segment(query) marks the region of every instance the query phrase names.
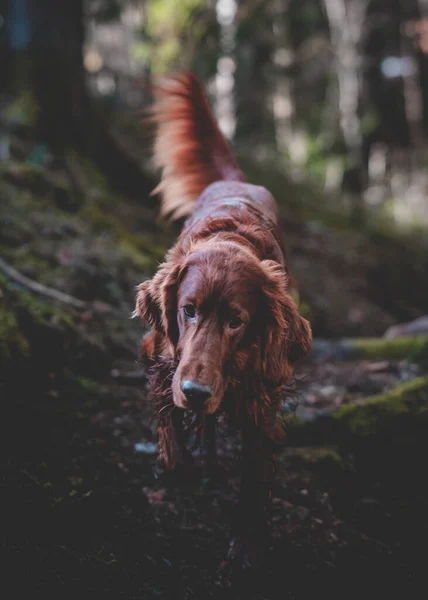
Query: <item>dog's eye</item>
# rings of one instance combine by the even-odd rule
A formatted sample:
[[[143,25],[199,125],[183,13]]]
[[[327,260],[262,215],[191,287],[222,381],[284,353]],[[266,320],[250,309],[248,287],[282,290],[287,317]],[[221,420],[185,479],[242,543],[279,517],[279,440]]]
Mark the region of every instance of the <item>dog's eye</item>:
[[[243,322],[239,317],[235,317],[231,319],[229,323],[229,327],[232,329],[238,329],[243,323]]]
[[[196,309],[194,305],[190,304],[186,305],[185,305],[183,309],[185,315],[189,318],[194,318],[196,314]]]

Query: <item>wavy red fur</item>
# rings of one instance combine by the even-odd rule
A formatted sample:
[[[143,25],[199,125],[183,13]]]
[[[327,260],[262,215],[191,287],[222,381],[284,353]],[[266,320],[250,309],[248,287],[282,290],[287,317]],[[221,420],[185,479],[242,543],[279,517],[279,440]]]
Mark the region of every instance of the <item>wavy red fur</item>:
[[[244,177],[227,143],[213,118],[201,85],[194,75],[187,70],[165,79],[153,87],[155,100],[151,111],[152,119],[157,125],[154,149],[154,165],[161,169],[161,182],[155,191],[161,193],[162,197],[161,213],[173,220],[190,215],[195,201],[209,184],[219,180],[244,181]]]

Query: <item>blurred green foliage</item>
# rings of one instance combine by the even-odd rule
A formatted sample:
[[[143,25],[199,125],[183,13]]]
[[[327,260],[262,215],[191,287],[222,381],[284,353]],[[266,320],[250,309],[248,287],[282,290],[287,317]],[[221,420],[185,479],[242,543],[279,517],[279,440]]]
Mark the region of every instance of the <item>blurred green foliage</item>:
[[[133,44],[131,51],[133,56],[142,59],[148,63],[154,73],[164,73],[178,66],[188,66],[192,61],[196,48],[199,52],[206,41],[206,37],[213,22],[214,14],[206,5],[205,0],[183,0],[178,8],[176,0],[152,0],[145,6],[145,23],[141,35],[141,40]]]

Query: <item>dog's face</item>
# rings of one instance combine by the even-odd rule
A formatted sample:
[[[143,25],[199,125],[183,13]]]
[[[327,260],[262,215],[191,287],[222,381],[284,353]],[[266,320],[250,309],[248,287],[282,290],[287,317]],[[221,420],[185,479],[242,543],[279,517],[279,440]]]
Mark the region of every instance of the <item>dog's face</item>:
[[[257,264],[238,252],[233,256],[230,248],[217,249],[211,248],[190,256],[177,292],[177,321],[179,334],[176,349],[179,361],[173,382],[173,392],[174,402],[179,406],[185,407],[189,405],[196,410],[203,410],[210,414],[218,410],[230,373],[234,366],[234,356],[249,345],[256,320],[260,307],[262,282],[261,271],[257,268]]]
[[[154,359],[157,354],[171,350],[178,364],[172,381],[173,399],[177,406],[212,415],[218,410],[231,376],[235,379],[256,373],[268,384],[275,386],[290,379],[295,361],[310,351],[311,337],[309,325],[298,313],[296,305],[287,292],[287,279],[282,267],[272,261],[260,261],[248,251],[236,244],[224,242],[220,244],[202,243],[180,259],[167,261],[153,279],[139,286],[136,312],[149,321],[154,329],[143,342],[142,352]]]

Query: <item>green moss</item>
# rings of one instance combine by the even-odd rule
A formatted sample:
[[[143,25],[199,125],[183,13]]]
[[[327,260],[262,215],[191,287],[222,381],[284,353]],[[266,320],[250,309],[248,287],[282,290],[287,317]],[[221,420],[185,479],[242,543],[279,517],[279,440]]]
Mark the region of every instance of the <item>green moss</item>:
[[[102,402],[104,406],[109,392],[107,388],[95,380],[78,374],[67,368],[63,370],[63,379],[64,381],[62,393],[64,402],[70,401],[73,407],[79,406],[81,414],[85,416],[99,409]]]
[[[419,429],[428,417],[428,376],[425,375],[399,385],[391,390],[379,395],[373,396],[359,402],[343,405],[329,415],[320,417],[312,421],[306,421],[300,418],[295,418],[289,429],[288,436],[289,445],[298,447],[331,444],[352,443],[354,439],[372,438],[377,440],[376,436],[384,436],[388,439],[402,435],[403,431],[411,432]]]
[[[420,364],[428,364],[428,336],[412,336],[410,337],[403,337],[390,340],[373,338],[350,340],[345,342],[345,349],[349,349],[350,358],[380,359],[399,360],[406,360]]]
[[[279,459],[284,460],[297,460],[313,466],[330,463],[342,467],[343,465],[343,460],[336,448],[324,446],[301,446],[303,447],[286,448]]]
[[[28,358],[29,354],[29,345],[27,340],[21,331],[15,315],[4,306],[4,300],[0,304],[0,360],[3,364],[9,360],[18,358],[19,357]]]
[[[342,406],[333,413],[332,418],[339,424],[341,429],[345,429],[354,435],[363,436],[373,435],[391,419],[402,416],[419,416],[428,414],[428,376],[421,376],[394,388],[386,393],[371,397],[363,402]]]
[[[127,238],[129,243],[133,245],[139,252],[147,254],[153,258],[160,261],[164,259],[166,248],[167,250],[168,246],[161,245],[153,239],[153,236],[144,235],[128,234]]]
[[[8,181],[14,184],[18,189],[31,191],[36,197],[47,198],[51,191],[58,181],[65,181],[61,178],[52,176],[42,165],[34,164],[27,162],[14,162],[5,165],[2,171],[3,177]],[[17,191],[15,187],[14,195]]]
[[[107,229],[109,232],[113,227],[113,225],[111,217],[106,210],[105,210],[96,203],[92,201],[87,201],[83,207],[80,213],[79,213],[83,220],[90,223],[94,231],[104,231]]]
[[[54,333],[56,338],[72,337],[70,332],[75,328],[72,317],[54,306],[46,304],[37,298],[8,282],[4,277],[0,275],[0,291],[2,296],[0,308],[0,356],[3,369],[7,369],[11,366],[19,367],[23,360],[32,359],[42,351],[49,355],[48,333]]]
[[[131,235],[129,238],[120,240],[117,245],[118,250],[124,258],[130,261],[135,267],[144,272],[150,272],[154,271],[158,262],[162,260],[164,252],[159,251],[155,248],[153,248],[149,251],[142,252],[133,241]]]
[[[24,354],[31,359],[31,365],[39,372],[55,372],[64,368],[67,363],[78,372],[91,374],[107,371],[109,363],[108,353],[88,329],[91,324],[83,323],[61,307],[47,303],[0,276],[0,288],[2,292],[2,356],[9,359],[3,361],[2,367],[17,366],[17,360]],[[94,322],[94,329],[98,331],[97,324]]]
[[[31,127],[35,127],[38,117],[40,109],[39,105],[33,92],[26,89],[15,96],[3,110],[3,119]],[[26,79],[25,75],[28,75],[29,56],[21,56],[18,66],[20,74]]]
[[[41,246],[34,247],[29,239],[29,243],[17,243],[13,246],[7,243],[7,239],[3,245],[3,238],[0,241],[0,253],[3,258],[23,275],[28,277],[36,281],[43,281],[44,276],[50,277],[53,272],[53,267],[57,262],[54,256],[49,256],[48,252]]]
[[[159,243],[159,235],[156,239],[153,234],[137,234],[132,232],[129,227],[125,224],[127,219],[122,220],[118,215],[112,212],[111,208],[106,203],[106,198],[88,201],[83,209],[81,214],[85,221],[90,222],[92,228],[96,231],[101,233],[105,236],[106,233],[110,234],[112,242],[115,246],[117,252],[120,254],[136,268],[145,272],[153,272],[156,268],[157,264],[163,260],[165,252],[169,245],[170,240],[166,240],[164,245]]]
[[[24,311],[31,316],[33,323],[40,326],[44,326],[53,327],[57,329],[66,328],[72,330],[75,326],[72,316],[56,306],[51,304],[47,304],[35,296],[25,291],[19,291],[18,293],[13,292],[15,303],[15,311],[19,314],[20,311]]]
[[[90,188],[97,189],[98,191],[102,191],[104,197],[109,195],[108,177],[102,173],[91,160],[83,155],[79,154],[76,150],[69,148],[66,152],[66,156],[71,163],[75,164],[82,174],[84,179],[88,184]]]
[[[65,368],[64,375],[65,380],[67,383],[67,389],[73,388],[74,392],[75,391],[79,390],[79,392],[85,394],[98,395],[102,392],[103,388],[98,382],[93,379],[83,376],[77,375],[70,370]]]

